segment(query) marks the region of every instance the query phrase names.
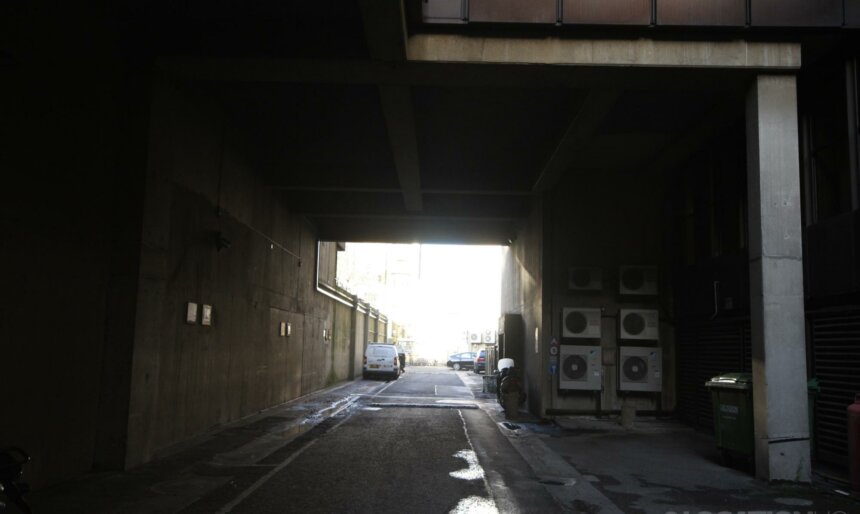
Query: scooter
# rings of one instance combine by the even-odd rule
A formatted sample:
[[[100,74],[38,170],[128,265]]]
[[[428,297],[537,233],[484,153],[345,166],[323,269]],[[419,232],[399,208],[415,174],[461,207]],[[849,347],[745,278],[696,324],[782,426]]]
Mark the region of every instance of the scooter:
[[[504,409],[507,417],[515,417],[521,404],[525,403],[526,395],[524,385],[520,377],[518,369],[516,368],[512,359],[501,359],[499,362],[499,373],[497,377],[497,399]]]

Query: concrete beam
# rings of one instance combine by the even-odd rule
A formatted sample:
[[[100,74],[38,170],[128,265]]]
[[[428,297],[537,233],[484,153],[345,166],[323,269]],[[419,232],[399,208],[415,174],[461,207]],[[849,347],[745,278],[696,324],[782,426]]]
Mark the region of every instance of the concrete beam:
[[[373,194],[400,193],[401,189],[385,188],[365,188],[341,187],[292,186],[269,185],[270,188],[277,190],[291,192],[326,193],[367,194]],[[437,189],[422,189],[422,193],[426,195],[469,196],[505,196],[516,197],[529,196],[533,193],[529,191],[481,190],[459,190]]]
[[[744,89],[756,70],[738,67],[722,68],[666,67],[656,74],[651,67],[608,66],[514,66],[502,63],[497,64],[465,62],[409,61],[400,63],[365,60],[311,60],[295,59],[165,56],[158,59],[158,66],[170,75],[181,79],[226,82],[307,83],[370,85],[403,85],[485,87],[533,87],[590,89],[623,86],[625,90],[650,89],[680,89],[701,88],[715,90]]]
[[[388,61],[403,61],[406,56],[406,27],[403,0],[360,0],[360,6],[366,38],[371,57],[375,60]]]
[[[533,188],[533,193],[540,193],[553,186],[569,167],[576,157],[582,146],[594,132],[599,123],[603,120],[612,108],[620,94],[617,90],[599,89],[590,93],[568,127],[540,174]]]
[[[380,86],[379,90],[383,113],[386,121],[388,136],[401,189],[403,193],[404,206],[409,211],[422,211],[422,199],[420,187],[420,175],[414,112],[411,92],[410,88],[402,86]]]
[[[756,471],[760,478],[773,481],[810,482],[811,474],[807,397],[800,184],[796,82],[794,76],[760,75],[752,84],[747,95],[747,151],[749,214],[750,297],[751,305]]]
[[[422,204],[420,185],[420,174],[415,131],[415,121],[411,90],[407,86],[379,85],[379,93],[392,151],[405,206],[408,211],[422,211]],[[360,5],[365,33],[372,60],[400,62],[405,59],[406,23],[402,0],[360,0]]]
[[[371,224],[365,219],[325,218],[311,218],[320,238],[324,240],[348,240],[354,242],[379,242],[402,243],[422,242],[429,243],[502,245],[507,244],[516,235],[515,222],[500,220],[403,218],[374,218]]]
[[[487,63],[602,66],[725,68],[744,68],[778,70],[795,70],[801,66],[800,44],[742,41],[663,41],[645,39],[627,40],[600,40],[586,39],[478,37],[455,34],[417,34],[410,37],[407,43],[407,60],[414,61]]]

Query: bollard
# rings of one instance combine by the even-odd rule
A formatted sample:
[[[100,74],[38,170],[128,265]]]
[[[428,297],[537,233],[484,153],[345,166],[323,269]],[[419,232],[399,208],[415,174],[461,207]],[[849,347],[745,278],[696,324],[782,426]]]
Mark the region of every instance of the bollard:
[[[847,409],[848,413],[848,429],[849,451],[849,464],[851,487],[854,492],[860,493],[860,393],[857,393],[853,404],[849,405]]]

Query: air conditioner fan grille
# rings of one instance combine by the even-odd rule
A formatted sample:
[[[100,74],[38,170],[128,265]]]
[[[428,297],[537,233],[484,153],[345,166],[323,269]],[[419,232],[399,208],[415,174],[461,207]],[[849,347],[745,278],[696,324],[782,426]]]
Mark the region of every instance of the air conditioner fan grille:
[[[587,317],[582,312],[574,311],[567,314],[565,318],[565,327],[572,333],[579,334],[585,331],[588,325]]]
[[[646,322],[643,316],[637,313],[630,313],[625,316],[623,320],[623,325],[624,329],[628,334],[637,335],[642,334],[646,327]]]
[[[587,377],[588,367],[586,360],[581,355],[569,355],[564,360],[562,366],[562,370],[566,379],[573,380],[583,380]]]
[[[625,379],[629,381],[642,382],[646,380],[648,372],[648,367],[647,363],[643,358],[636,356],[630,356],[625,359],[622,368]]]

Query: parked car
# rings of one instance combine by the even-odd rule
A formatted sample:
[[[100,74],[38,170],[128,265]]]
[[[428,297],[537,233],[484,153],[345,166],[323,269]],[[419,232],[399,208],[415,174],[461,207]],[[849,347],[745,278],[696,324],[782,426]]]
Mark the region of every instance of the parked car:
[[[482,372],[486,372],[486,357],[487,353],[486,350],[480,350],[476,356],[473,363],[473,369],[476,374]]]
[[[374,375],[383,375],[391,377],[393,379],[397,379],[401,373],[398,351],[395,345],[385,344],[369,344],[365,352],[362,377],[367,378]]]
[[[465,369],[469,369],[473,367],[476,354],[473,352],[463,352],[450,355],[446,365],[453,368],[454,370]]]

